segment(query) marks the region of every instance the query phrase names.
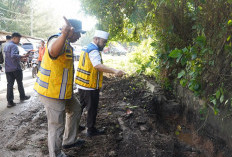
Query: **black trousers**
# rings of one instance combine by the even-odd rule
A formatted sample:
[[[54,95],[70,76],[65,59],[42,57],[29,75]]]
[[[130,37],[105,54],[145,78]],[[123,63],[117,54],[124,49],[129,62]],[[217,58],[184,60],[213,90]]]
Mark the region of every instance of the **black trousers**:
[[[86,90],[78,89],[79,94],[80,98],[81,108],[83,113],[83,109],[86,107],[88,113],[87,114],[87,125],[88,131],[90,131],[94,129],[96,121],[98,107],[99,101],[99,90]]]
[[[25,96],[25,94],[22,79],[23,81],[23,74],[22,70],[18,70],[16,71],[10,72],[6,72],[7,84],[7,101],[9,102],[13,102],[14,98],[13,90],[13,86],[16,79],[18,86],[18,90],[20,95],[20,99],[23,99]]]

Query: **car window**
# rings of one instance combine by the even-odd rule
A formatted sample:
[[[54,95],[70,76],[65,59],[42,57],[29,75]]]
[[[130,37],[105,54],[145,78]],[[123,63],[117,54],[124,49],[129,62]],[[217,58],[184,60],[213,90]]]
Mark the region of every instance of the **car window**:
[[[23,48],[24,48],[24,50],[28,51],[27,52],[31,50],[34,50],[34,47],[32,43],[24,43],[20,46]]]
[[[25,49],[33,49],[33,46],[31,45],[23,45],[21,46]]]

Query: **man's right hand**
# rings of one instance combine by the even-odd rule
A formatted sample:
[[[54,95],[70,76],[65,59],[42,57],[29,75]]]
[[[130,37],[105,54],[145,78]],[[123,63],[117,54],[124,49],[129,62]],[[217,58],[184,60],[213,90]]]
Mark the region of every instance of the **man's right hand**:
[[[121,77],[126,74],[125,72],[121,70],[117,70],[117,73],[116,71],[115,76],[120,77]]]
[[[73,35],[74,31],[74,29],[70,23],[66,18],[67,17],[63,17],[65,21],[65,24],[62,28],[61,33],[67,36],[67,37],[71,37]]]
[[[58,57],[63,50],[63,47],[67,38],[71,38],[73,36],[74,30],[74,29],[66,18],[64,16],[65,24],[62,28],[61,32],[61,36],[58,37],[54,42],[50,43],[48,41],[48,45],[49,53],[50,55],[55,58]]]

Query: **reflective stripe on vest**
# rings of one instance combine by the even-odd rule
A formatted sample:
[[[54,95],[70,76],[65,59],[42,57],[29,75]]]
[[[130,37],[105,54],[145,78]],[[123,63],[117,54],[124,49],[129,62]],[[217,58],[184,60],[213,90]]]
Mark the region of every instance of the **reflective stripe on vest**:
[[[99,84],[100,74],[101,73],[97,72],[97,76],[96,89],[99,89]]]
[[[84,66],[85,65],[86,53],[85,51],[84,53],[84,57],[82,62],[82,66]]]
[[[39,71],[44,75],[49,76],[50,76],[51,71],[49,70],[43,69],[45,68],[40,67]]]
[[[76,75],[76,79],[87,84],[89,84],[89,81],[77,76]]]
[[[41,86],[47,89],[48,89],[48,83],[45,82],[39,79],[39,77],[37,77],[36,82]]]
[[[66,87],[68,79],[68,69],[64,69],[63,73],[62,82],[60,90],[60,93],[59,97],[60,99],[64,99],[65,97]]]
[[[90,75],[90,72],[86,71],[82,69],[78,68],[77,71],[83,73],[87,75]]]

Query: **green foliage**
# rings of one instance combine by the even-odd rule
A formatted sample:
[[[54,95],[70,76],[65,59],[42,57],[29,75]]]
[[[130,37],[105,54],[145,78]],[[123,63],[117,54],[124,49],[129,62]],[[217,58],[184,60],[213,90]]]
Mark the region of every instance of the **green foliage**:
[[[137,47],[136,47],[135,51],[128,54],[129,59],[128,61],[131,68],[134,68],[131,70],[140,74],[143,74],[151,76],[156,76],[158,73],[157,65],[157,61],[158,61],[155,56],[156,56],[156,52],[153,50],[151,46],[152,40],[150,37],[149,39],[145,40]]]
[[[134,50],[126,55],[122,60],[122,57],[120,56],[114,56],[114,59],[108,59],[107,57],[102,59],[104,59],[104,64],[117,69],[122,69],[127,72],[127,74],[131,75],[136,74],[142,74],[155,77],[156,75],[157,79],[159,74],[158,64],[158,60],[157,60],[155,51],[152,48],[150,44],[152,43],[152,39],[150,38],[146,40],[143,40],[138,46],[134,46]]]
[[[185,88],[188,84],[188,88],[193,91],[198,96],[201,92],[201,78],[203,69],[205,62],[204,57],[207,51],[209,51],[205,46],[206,40],[204,36],[199,36],[194,40],[194,44],[191,46],[186,47],[182,49],[177,49],[177,48],[171,51],[170,52],[166,60],[161,61],[160,63],[162,66],[171,65],[174,67],[178,67],[177,71],[179,71],[176,77],[182,80],[180,80],[180,84]],[[172,74],[176,76],[176,73]]]
[[[219,88],[215,90],[215,93],[210,96],[210,102],[213,106],[213,108],[212,108],[215,114],[215,115],[219,114],[220,110],[220,108],[225,107],[229,108],[230,112],[231,110],[231,108],[232,106],[228,106],[228,104],[232,105],[232,98],[228,98],[228,95],[226,100],[226,98],[225,98],[227,93],[229,93],[225,90],[227,89],[225,88],[223,83],[221,84],[220,84]]]
[[[205,120],[205,118],[208,112],[208,109],[206,105],[204,105],[199,111],[200,116],[201,115],[200,119],[203,120]]]
[[[57,18],[52,9],[47,8],[49,7],[44,7],[44,3],[40,3],[42,2],[38,0],[16,0],[12,1],[8,0],[4,0],[0,1],[0,30],[1,30],[9,32],[18,32],[22,34],[23,35],[31,35],[31,21],[33,25],[32,32],[33,30],[33,36],[34,36],[47,39],[47,38],[53,34],[57,33],[57,31],[59,31],[57,27]]]
[[[148,14],[150,10],[154,10],[154,2],[149,0],[135,0],[137,1],[131,0],[127,1],[121,0],[113,1],[103,0],[81,0],[82,5],[85,11],[90,15],[96,16],[99,22],[97,26],[98,29],[102,29],[110,32],[110,39],[117,41],[125,41],[129,42],[133,41],[140,42],[141,38],[149,36],[151,32],[151,26],[147,20]]]
[[[59,25],[58,21],[57,16],[53,11],[54,10],[49,9],[48,7],[44,7],[44,3],[40,3],[42,2],[39,0],[31,0],[31,5],[33,5],[33,36],[34,36],[46,39],[52,35],[58,33],[59,31],[57,27]]]
[[[176,49],[172,51],[169,55],[169,57],[174,58],[178,58],[178,60],[179,62],[179,58],[183,57],[182,56],[182,54],[181,50]]]
[[[184,76],[185,75],[185,71],[183,69],[179,74],[178,72],[178,77],[176,78],[180,78]]]
[[[127,42],[135,41],[141,43],[132,54],[131,52],[128,66],[132,66],[134,72],[141,74],[146,74],[154,76],[163,83],[165,87],[171,87],[171,82],[178,82],[184,87],[188,88],[198,96],[207,98],[207,103],[213,104],[214,113],[218,115],[221,104],[231,104],[230,100],[232,96],[231,76],[230,72],[232,63],[232,13],[231,0],[212,1],[200,0],[189,1],[183,0],[132,0],[125,1],[121,0],[114,1],[86,0],[82,0],[84,9],[92,15],[95,15],[99,21],[99,27],[110,32],[112,40],[129,41]],[[151,37],[150,45],[144,43]],[[223,90],[219,90],[222,83],[224,83]]]
[[[16,0],[12,1],[6,0],[2,0],[0,3],[0,8],[1,6],[0,13],[0,18],[1,16],[0,23],[0,29],[3,30],[11,32],[16,32],[14,31],[20,32],[23,34],[29,34],[30,32],[30,4],[30,0]]]
[[[228,22],[228,26],[232,26],[232,20],[229,20]]]
[[[169,78],[171,82],[176,79],[179,79],[180,84],[184,87],[186,87],[193,91],[196,95],[208,98],[208,103],[213,104],[213,109],[216,116],[219,113],[220,107],[230,102],[229,100],[232,95],[229,91],[231,91],[232,87],[228,85],[231,81],[231,75],[227,73],[230,71],[231,65],[232,46],[231,39],[232,28],[231,13],[232,9],[230,4],[225,1],[173,1],[172,5],[167,0],[166,3],[162,3],[157,10],[158,14],[156,13],[157,27],[153,27],[157,30],[156,36],[158,43],[151,45],[157,49],[157,55],[160,61],[161,72],[165,73],[162,76]],[[222,94],[222,90],[218,90],[214,93],[215,89],[220,89],[219,84],[212,84],[216,81],[227,84],[224,88],[224,94]],[[175,74],[171,72],[175,70]],[[221,17],[219,18],[213,18],[215,17]]]

